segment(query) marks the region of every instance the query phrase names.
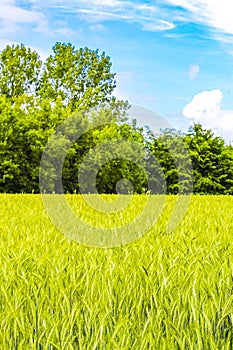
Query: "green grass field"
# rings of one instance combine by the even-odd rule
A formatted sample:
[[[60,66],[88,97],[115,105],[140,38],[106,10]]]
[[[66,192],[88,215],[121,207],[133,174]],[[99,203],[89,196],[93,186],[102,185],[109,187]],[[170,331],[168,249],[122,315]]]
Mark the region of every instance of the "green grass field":
[[[232,218],[233,196],[193,196],[186,216],[171,234],[164,232],[174,196],[167,197],[165,209],[157,224],[140,239],[121,247],[109,249],[102,249],[86,247],[68,239],[53,226],[44,209],[40,195],[1,195],[0,196],[1,260],[1,276],[0,349],[6,350],[21,349],[65,349],[115,350],[174,349],[233,349],[233,222]],[[72,196],[72,200],[78,208],[81,200],[79,196]]]

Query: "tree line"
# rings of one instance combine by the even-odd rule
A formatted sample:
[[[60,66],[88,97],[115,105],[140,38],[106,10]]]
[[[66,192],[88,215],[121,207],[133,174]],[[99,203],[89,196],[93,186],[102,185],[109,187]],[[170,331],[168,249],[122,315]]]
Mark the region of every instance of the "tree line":
[[[70,143],[62,169],[62,179],[64,192],[72,193],[91,192],[90,184],[83,183],[81,190],[78,175],[83,172],[92,178],[96,171],[95,186],[99,193],[116,193],[117,189],[124,194],[130,190],[126,183],[119,180],[126,179],[132,184],[132,191],[138,193],[148,192],[174,194],[191,192],[205,194],[233,194],[233,148],[210,130],[206,130],[199,124],[193,124],[185,135],[171,129],[164,130],[157,136],[151,130],[137,126],[136,121],[129,121],[127,117],[128,101],[118,101],[113,95],[116,84],[115,75],[111,70],[111,62],[109,57],[99,51],[86,48],[76,49],[71,43],[56,43],[50,56],[43,63],[38,53],[23,44],[8,46],[0,52],[0,192],[13,193],[40,193],[39,178],[40,164],[43,151],[49,138],[62,122],[66,131],[62,137],[58,137],[50,151],[49,162],[43,170],[47,175],[46,191],[59,193],[61,190],[56,182],[56,168],[60,154],[69,141]],[[110,156],[116,154],[121,155],[121,140],[130,140],[124,144],[126,157]],[[72,140],[78,129],[84,131],[77,141]],[[73,123],[66,123],[71,115],[75,116]],[[135,153],[135,144],[141,145]],[[105,143],[107,147],[97,148]],[[111,144],[110,140],[119,141]],[[106,161],[106,151],[109,155]],[[92,152],[91,156],[86,156]]]

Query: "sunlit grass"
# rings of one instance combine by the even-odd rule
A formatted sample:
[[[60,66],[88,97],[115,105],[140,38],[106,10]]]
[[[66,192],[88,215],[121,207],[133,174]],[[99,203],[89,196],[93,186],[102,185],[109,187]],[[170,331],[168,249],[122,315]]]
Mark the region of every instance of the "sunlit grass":
[[[68,239],[54,227],[47,216],[40,195],[0,195],[1,263],[0,349],[11,349],[91,349],[141,350],[148,349],[233,349],[233,223],[232,219],[233,197],[216,196],[194,196],[184,219],[171,234],[167,234],[165,230],[175,199],[174,195],[167,197],[164,212],[154,227],[141,238],[128,245],[112,249],[88,248]],[[71,196],[68,200],[74,210],[82,211],[89,221],[95,214],[90,214],[79,196]],[[141,196],[135,200],[141,200],[143,208],[145,197]],[[134,210],[125,220],[129,220]]]

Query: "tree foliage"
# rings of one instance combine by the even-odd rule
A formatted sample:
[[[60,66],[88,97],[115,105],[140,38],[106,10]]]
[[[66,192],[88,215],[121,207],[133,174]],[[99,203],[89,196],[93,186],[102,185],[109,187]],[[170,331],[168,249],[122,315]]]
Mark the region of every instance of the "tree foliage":
[[[22,95],[27,94],[31,95],[36,93],[39,87],[40,81],[40,75],[42,64],[42,62],[39,58],[39,54],[29,48],[27,48],[22,44],[20,45],[7,46],[0,54],[0,94],[5,96],[11,100]]]
[[[190,128],[184,139],[189,151],[193,166],[194,176],[195,181],[194,184],[194,192],[203,194],[207,193],[216,194],[229,194],[233,192],[233,156],[232,147],[226,146],[222,138],[215,136],[211,130],[205,130],[200,124],[196,124]]]
[[[117,187],[123,194],[132,191],[142,193],[149,190],[153,193],[187,194],[191,192],[193,182],[195,193],[233,194],[233,147],[224,143],[223,139],[214,135],[211,130],[206,130],[199,124],[193,125],[185,136],[173,130],[164,130],[159,136],[144,128],[139,128],[135,122],[129,123],[127,119],[128,101],[118,101],[113,94],[115,86],[115,74],[111,72],[110,58],[103,53],[85,48],[77,49],[69,43],[56,43],[53,48],[53,52],[43,63],[40,59],[39,54],[23,44],[8,46],[0,53],[0,192],[39,192],[39,172],[41,157],[48,139],[60,124],[69,120],[70,115],[76,116],[73,123],[65,124],[65,134],[56,139],[48,154],[49,160],[44,169],[49,179],[45,186],[49,191],[62,192],[61,185],[57,176],[58,170],[62,170],[64,192],[76,193],[80,192],[79,173],[83,172],[86,176],[82,190],[88,192],[96,189],[101,193],[116,193]],[[64,165],[60,163],[59,158],[67,147]],[[77,141],[74,136],[82,129],[85,131]],[[95,182],[96,188],[88,183],[88,177]],[[122,179],[129,181],[133,187],[129,187]],[[134,142],[141,146],[136,148]]]
[[[87,108],[92,107],[111,100],[111,94],[116,85],[114,80],[115,74],[111,73],[111,65],[110,58],[103,53],[100,55],[98,50],[94,51],[87,48],[74,49],[76,48],[69,43],[56,43],[53,49],[53,54],[48,57],[45,62],[41,80],[39,94],[43,97],[50,98],[53,102],[60,98],[66,106],[70,104],[72,111],[80,107]]]

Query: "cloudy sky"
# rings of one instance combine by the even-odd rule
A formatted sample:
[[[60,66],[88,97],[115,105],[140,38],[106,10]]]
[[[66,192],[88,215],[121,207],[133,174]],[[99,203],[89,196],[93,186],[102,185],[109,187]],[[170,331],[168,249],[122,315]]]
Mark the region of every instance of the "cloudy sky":
[[[115,92],[116,97],[127,99],[131,104],[136,104],[148,108],[165,117],[173,127],[185,130],[190,123],[199,122],[205,127],[210,128],[227,140],[233,140],[233,25],[231,1],[225,0],[111,0],[0,0],[0,50],[8,44],[22,42],[38,51],[43,59],[49,54],[55,42],[70,42],[78,48],[86,46],[92,49],[98,48],[110,56],[113,66],[113,71],[117,73],[117,88]]]

